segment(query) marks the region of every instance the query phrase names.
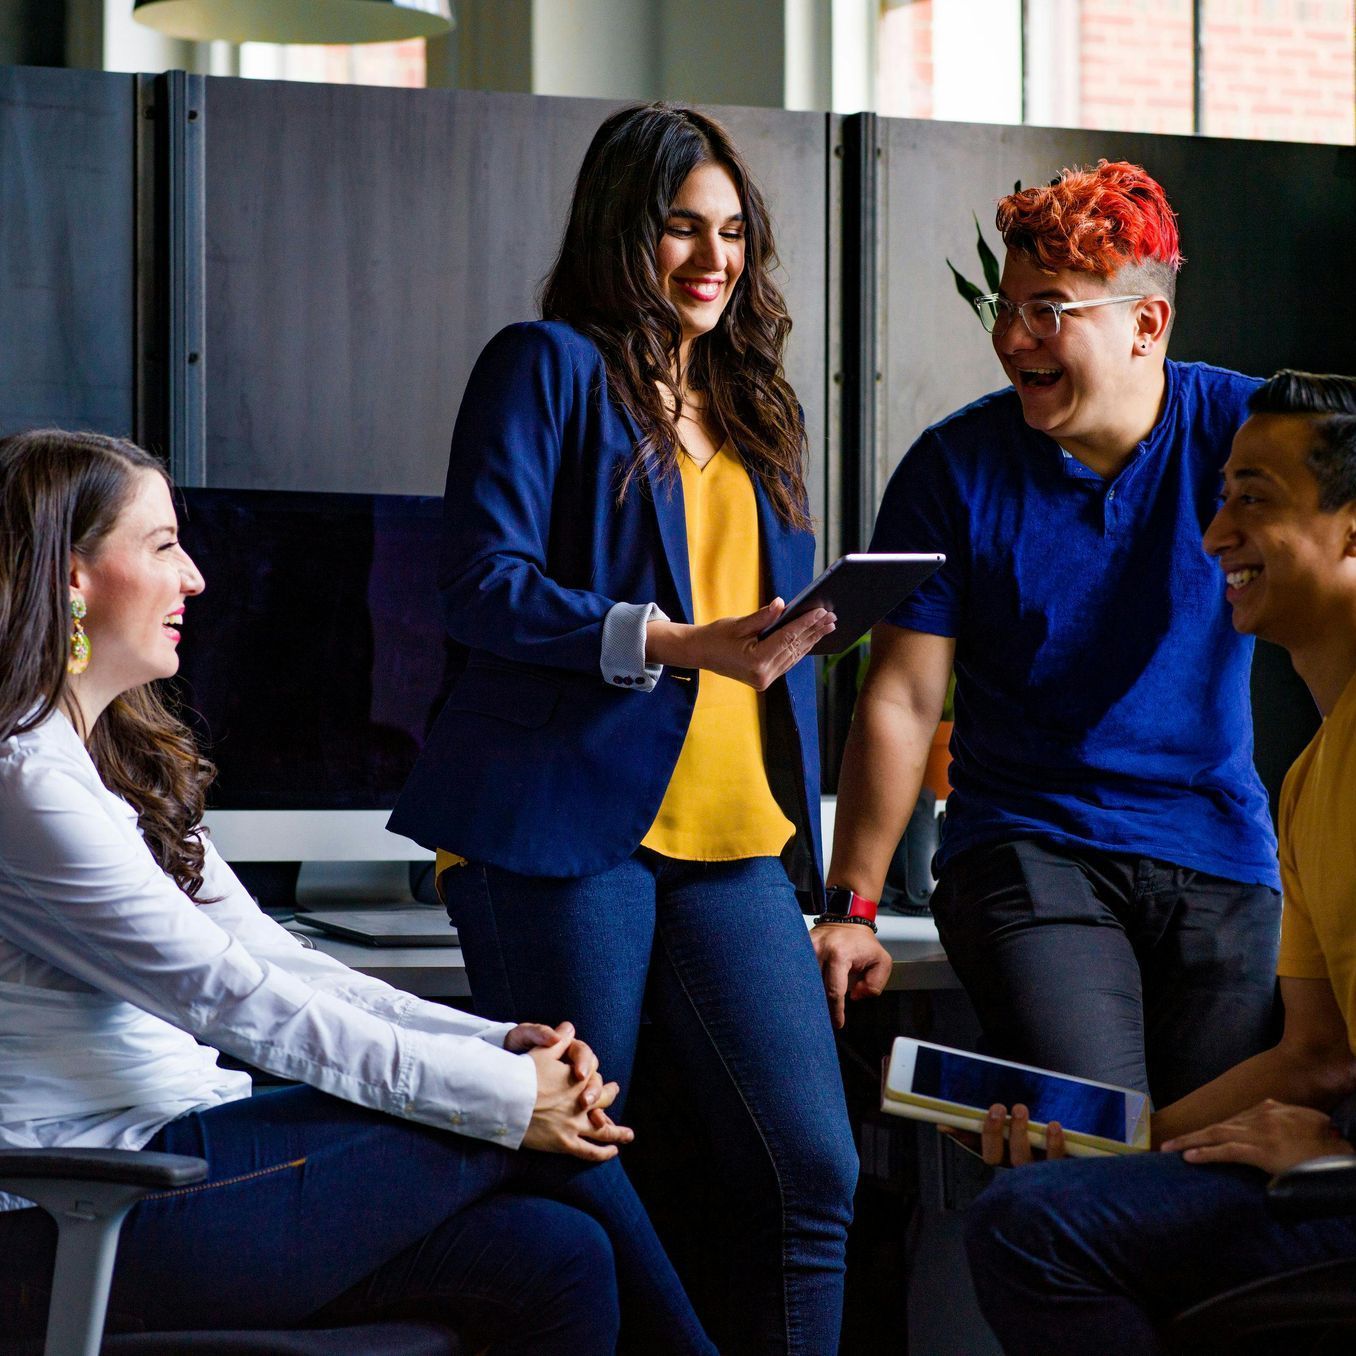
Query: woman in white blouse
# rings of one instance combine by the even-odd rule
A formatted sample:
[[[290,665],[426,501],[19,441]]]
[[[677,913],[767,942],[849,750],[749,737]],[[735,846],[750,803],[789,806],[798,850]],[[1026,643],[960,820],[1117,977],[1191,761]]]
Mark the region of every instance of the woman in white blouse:
[[[201,1155],[211,1167],[203,1185],[150,1198],[131,1212],[122,1234],[109,1320],[157,1330],[343,1323],[394,1311],[436,1314],[497,1353],[611,1352],[620,1320],[625,1344],[647,1352],[712,1350],[614,1156],[631,1135],[605,1112],[616,1094],[569,1025],[495,1024],[413,998],[307,948],[261,913],[198,827],[211,770],[153,685],[175,673],[186,601],[203,591],[202,577],[179,544],[170,487],[159,463],[130,442],[45,429],[0,440],[0,1146],[121,1146]],[[0,1331],[41,1326],[55,1234],[44,1212],[0,1199]],[[218,1067],[218,1049],[300,1084],[251,1095],[248,1076]]]

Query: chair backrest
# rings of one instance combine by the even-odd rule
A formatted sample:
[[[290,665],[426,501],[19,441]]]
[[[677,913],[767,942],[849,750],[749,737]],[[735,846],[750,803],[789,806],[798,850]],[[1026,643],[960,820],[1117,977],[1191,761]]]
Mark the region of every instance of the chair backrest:
[[[466,1348],[443,1324],[423,1321],[380,1322],[336,1329],[316,1329],[116,1334],[101,1338],[117,1239],[125,1213],[146,1193],[202,1180],[208,1167],[202,1159],[140,1151],[75,1149],[42,1151],[0,1149],[0,1189],[35,1201],[58,1222],[58,1242],[46,1338],[13,1339],[0,1335],[0,1356],[462,1356]]]

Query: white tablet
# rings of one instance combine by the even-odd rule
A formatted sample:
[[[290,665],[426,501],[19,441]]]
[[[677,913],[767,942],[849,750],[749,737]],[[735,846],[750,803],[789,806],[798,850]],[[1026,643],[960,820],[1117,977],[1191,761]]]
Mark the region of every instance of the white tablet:
[[[882,1095],[882,1111],[978,1132],[990,1106],[998,1102],[1010,1109],[1019,1102],[1029,1108],[1032,1143],[1043,1146],[1045,1126],[1056,1120],[1063,1129],[1069,1155],[1094,1156],[1143,1151],[1150,1149],[1150,1098],[1140,1092],[899,1036],[894,1042]]]
[[[815,646],[812,654],[836,653],[846,649],[899,604],[946,561],[942,554],[855,553],[842,556],[788,603],[776,622],[759,634],[760,641],[804,613],[822,606],[836,615],[836,629]]]

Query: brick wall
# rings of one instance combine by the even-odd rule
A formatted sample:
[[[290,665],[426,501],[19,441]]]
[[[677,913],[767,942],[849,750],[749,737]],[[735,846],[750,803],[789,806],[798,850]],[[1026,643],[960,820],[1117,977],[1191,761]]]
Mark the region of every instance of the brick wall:
[[[1208,135],[1350,144],[1356,141],[1356,0],[1203,0],[1203,131]],[[1078,56],[1075,63],[1032,61],[1032,69],[1048,69],[1074,86],[1043,102],[1074,111],[1073,126],[1167,133],[1191,133],[1193,96],[1191,0],[1029,0],[1033,6],[1058,4],[1059,21],[1077,25]],[[930,117],[933,109],[932,17],[934,4],[964,4],[966,0],[919,0],[884,10],[878,36],[878,111],[889,116]]]
[[[1315,142],[1352,143],[1356,116],[1356,64],[1353,60],[1352,34],[1356,24],[1356,4],[1351,0],[1206,0],[1202,35],[1204,76],[1203,131],[1210,135]]]
[[[1080,126],[1159,133],[1189,133],[1192,129],[1192,45],[1190,0],[1083,0],[1080,17]]]

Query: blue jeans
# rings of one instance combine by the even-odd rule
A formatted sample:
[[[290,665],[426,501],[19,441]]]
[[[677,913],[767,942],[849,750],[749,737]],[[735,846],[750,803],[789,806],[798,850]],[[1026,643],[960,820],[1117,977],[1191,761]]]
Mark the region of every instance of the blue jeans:
[[[737,1262],[748,1350],[825,1356],[837,1350],[841,1318],[844,1260],[857,1163],[822,982],[793,890],[779,861],[771,857],[709,863],[676,861],[642,849],[629,860],[598,875],[568,879],[526,877],[475,863],[446,871],[442,878],[451,917],[459,931],[476,1007],[485,1016],[503,1020],[570,1021],[599,1055],[604,1076],[628,1088],[643,1011],[662,1029],[695,1116],[713,1128],[719,1147],[712,1164],[731,1207],[720,1231],[736,1230],[743,1245]]]
[[[713,1353],[640,1204],[616,1161],[591,1167],[565,1157],[504,1148],[385,1116],[303,1087],[287,1087],[179,1118],[162,1129],[146,1148],[205,1157],[211,1166],[204,1184],[151,1196],[131,1211],[122,1231],[110,1300],[109,1326],[151,1331],[340,1325],[385,1315],[420,1315],[444,1321],[479,1346],[518,1356],[594,1356],[614,1349],[620,1308],[625,1343],[638,1352]],[[32,1208],[0,1216],[0,1329],[42,1328],[56,1232],[46,1213]]]
[[[1146,1153],[1118,1159],[1051,1162],[1003,1173],[972,1205],[966,1219],[967,1250],[981,1309],[1009,1356],[1109,1356],[1140,1356],[1163,1351],[1157,1330],[1189,1306],[1241,1284],[1299,1266],[1356,1255],[1356,1219],[1348,1217],[1290,1224],[1278,1222],[1266,1211],[1264,1175],[1255,1169],[1187,1164],[1178,1154]]]
[[[994,1055],[1150,1092],[1157,1106],[1175,1101],[1273,1042],[1280,896],[1268,886],[1242,884],[1149,859],[1030,839],[984,845],[961,853],[944,867],[931,903],[941,941],[981,1020],[987,1047]]]

